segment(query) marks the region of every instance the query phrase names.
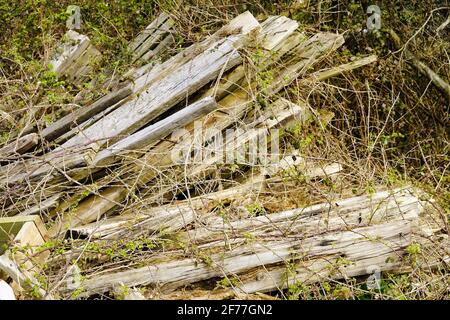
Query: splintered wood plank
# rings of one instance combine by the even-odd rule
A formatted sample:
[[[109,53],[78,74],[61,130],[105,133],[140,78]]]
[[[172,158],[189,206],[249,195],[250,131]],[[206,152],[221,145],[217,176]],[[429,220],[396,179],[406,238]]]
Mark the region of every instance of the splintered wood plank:
[[[435,72],[429,67],[421,61],[414,56],[414,54],[407,49],[402,46],[401,39],[394,30],[390,29],[389,31],[390,35],[393,40],[395,45],[399,50],[402,49],[406,57],[415,68],[423,75],[429,78],[432,83],[440,90],[444,93],[447,99],[450,99],[450,84],[443,79]]]
[[[76,135],[82,132],[87,128],[99,120],[131,99],[132,99],[132,95],[128,95],[121,100],[113,104],[96,114],[91,117],[80,124],[71,123],[76,126],[66,132],[54,140],[54,143],[60,145]],[[122,89],[118,90],[122,92]],[[115,92],[118,93],[120,92]]]
[[[43,239],[47,239],[47,231],[40,217],[35,215],[31,215],[29,216],[24,216],[6,217],[0,218],[0,239],[5,239],[7,236],[12,234],[15,237],[24,224],[28,222],[32,222],[36,227],[40,234]]]
[[[312,74],[305,79],[300,81],[303,83],[318,81],[323,81],[330,78],[361,67],[375,62],[379,59],[376,55],[369,55],[371,56],[364,57],[348,63],[335,67],[331,68],[327,70],[321,70]]]
[[[260,189],[264,180],[257,181],[255,180],[250,183],[216,192],[203,195],[172,205],[167,205],[149,209],[147,208],[137,208],[137,210],[126,210],[122,215],[100,220],[92,223],[71,228],[70,230],[86,236],[91,236],[95,238],[116,239],[130,233],[135,234],[142,232],[146,233],[163,229],[175,231],[191,223],[195,217],[199,217],[200,211],[219,201],[226,199],[235,198],[256,191]]]
[[[250,232],[254,237],[282,237],[299,234],[303,237],[326,231],[329,232],[337,230],[344,224],[349,228],[398,220],[415,219],[423,209],[423,205],[410,188],[379,192],[371,196],[363,196],[334,201],[333,203],[324,203],[308,207],[285,211],[277,213],[228,222],[220,217],[211,218],[206,221],[200,220],[198,226],[191,231],[186,232],[182,237],[196,244],[209,243],[223,239],[223,235],[227,233],[227,237],[232,243],[234,239],[243,239],[246,232]]]
[[[297,47],[295,51],[295,55],[292,56],[297,62],[293,64],[286,64],[280,67],[282,69],[277,72],[283,73],[285,77],[277,77],[268,90],[271,95],[277,92],[282,88],[289,84],[301,74],[305,74],[312,65],[318,62],[326,57],[326,55],[336,50],[343,45],[345,41],[342,35],[330,33],[317,33]]]

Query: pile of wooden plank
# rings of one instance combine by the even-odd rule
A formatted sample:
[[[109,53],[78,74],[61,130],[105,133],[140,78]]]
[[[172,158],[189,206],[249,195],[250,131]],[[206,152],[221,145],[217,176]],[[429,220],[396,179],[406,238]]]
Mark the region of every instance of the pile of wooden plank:
[[[408,187],[272,213],[265,212],[263,208],[238,203],[255,203],[254,195],[271,193],[270,185],[283,185],[287,174],[293,170],[310,179],[335,179],[343,169],[341,164],[331,161],[307,160],[297,151],[283,150],[281,159],[267,163],[259,162],[252,173],[217,186],[217,169],[224,153],[204,153],[200,161],[191,161],[191,151],[186,159],[175,157],[179,147],[193,145],[204,151],[216,146],[218,133],[230,139],[220,140],[218,149],[237,154],[262,137],[275,142],[274,129],[306,122],[316,116],[313,108],[299,98],[295,103],[283,96],[284,90],[294,81],[319,81],[376,61],[374,55],[330,70],[312,74],[310,69],[345,43],[341,34],[320,33],[310,36],[298,31],[298,23],[286,17],[272,16],[259,23],[250,12],[245,12],[205,39],[168,58],[158,59],[174,43],[173,20],[163,13],[129,44],[135,59],[148,63],[131,71],[105,96],[61,118],[41,131],[31,133],[2,148],[0,167],[0,196],[3,216],[34,220],[38,215],[47,223],[51,238],[81,238],[90,243],[147,238],[156,243],[155,247],[140,253],[135,262],[124,261],[83,271],[83,281],[77,286],[70,285],[66,262],[64,274],[45,290],[39,286],[41,297],[84,297],[116,291],[118,286],[152,288],[151,296],[160,298],[195,297],[214,298],[281,290],[296,282],[307,283],[324,279],[338,279],[370,274],[370,267],[377,264],[383,272],[403,267],[404,249],[414,242],[416,232],[427,232],[420,219],[425,207],[418,191]],[[52,64],[58,74],[72,74],[70,70],[83,71],[79,64],[92,54],[97,55],[86,38],[71,30],[68,37],[74,40]],[[0,261],[0,268],[13,278],[18,267],[9,263],[15,258],[4,254]],[[219,208],[233,201],[242,214],[227,217]],[[211,280],[227,279],[226,289],[203,291]],[[84,250],[75,246],[64,254],[65,262],[77,260]],[[162,245],[168,234],[176,235],[177,240],[168,245]],[[47,264],[59,265],[61,257],[51,257]],[[198,185],[207,186],[208,193],[195,191]],[[175,295],[174,289],[184,288],[186,293]],[[13,280],[24,286],[24,279]],[[430,237],[439,231],[433,228]]]

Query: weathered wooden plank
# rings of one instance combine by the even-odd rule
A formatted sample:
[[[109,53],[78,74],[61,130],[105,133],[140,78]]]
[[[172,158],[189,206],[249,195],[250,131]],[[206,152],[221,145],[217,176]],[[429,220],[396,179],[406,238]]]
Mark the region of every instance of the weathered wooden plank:
[[[343,258],[338,256],[304,262],[299,262],[289,267],[285,265],[268,271],[260,270],[254,274],[248,275],[243,275],[239,285],[234,289],[238,292],[247,294],[251,293],[260,292],[280,291],[289,287],[289,286],[301,283],[306,285],[312,283],[331,279],[336,280],[366,275],[372,275],[374,266],[378,267],[377,271],[382,272],[396,270],[402,265],[401,256],[403,252],[400,250],[412,242],[404,242],[406,243],[394,244],[391,248],[376,246],[371,243],[357,243],[352,245],[352,249],[345,257],[345,263],[341,263]],[[406,237],[411,237],[408,233]]]
[[[134,61],[141,59],[145,61],[151,58],[150,51],[159,45],[163,40],[170,32],[172,30],[175,23],[167,14],[163,13],[154,20],[142,33],[138,35],[130,45],[130,49],[134,50],[133,57]],[[139,42],[139,45],[135,45]]]
[[[49,231],[49,233],[53,236],[67,230],[72,227],[77,225],[84,224],[100,219],[101,216],[109,210],[117,205],[117,203],[110,199],[109,194],[114,193],[115,195],[115,188],[111,188],[103,193],[102,197],[96,197],[93,195],[90,197],[94,197],[93,201],[83,201],[73,210],[69,212],[64,215],[59,223],[55,223]],[[121,192],[126,192],[126,189],[121,189]]]
[[[43,264],[49,255],[49,252],[36,252],[36,248],[43,245],[48,238],[46,229],[39,216],[28,216],[24,217],[18,217],[0,218],[0,246],[6,245],[6,250],[0,249],[0,269],[7,273],[11,278],[19,284],[19,289],[27,287],[31,284],[36,285],[40,294],[44,295],[46,293],[41,289],[39,289],[38,283],[32,274],[40,271],[39,267],[36,263]],[[27,251],[17,250],[12,250],[13,247],[22,249]]]
[[[78,125],[111,106],[117,103],[128,96],[132,93],[132,84],[128,84],[116,91],[114,91],[102,97],[90,105],[85,107],[81,107],[64,117],[51,124],[51,125],[43,130],[41,134],[42,138],[48,141],[52,141],[71,129],[74,126]]]
[[[346,263],[342,263],[342,258],[323,259],[322,261],[304,262],[300,261],[294,265],[289,267],[285,266],[279,266],[267,269],[257,269],[239,277],[239,285],[231,290],[239,293],[262,292],[271,292],[286,289],[289,285],[298,283],[307,284],[315,282],[332,279],[338,280],[365,275],[372,275],[375,270],[381,272],[409,273],[422,268],[432,270],[449,264],[450,258],[446,253],[449,246],[448,237],[438,240],[439,237],[434,237],[425,231],[426,226],[421,224],[424,222],[420,219],[419,226],[412,226],[411,243],[419,244],[423,251],[420,259],[411,264],[402,260],[401,252],[394,254],[391,252],[374,254],[368,253],[366,258],[355,258],[351,256],[345,256]],[[363,247],[360,251],[369,249],[367,247]],[[435,232],[439,233],[438,229]]]
[[[363,196],[316,205],[309,207],[285,211],[278,213],[234,221],[226,221],[221,217],[210,218],[206,221],[199,221],[199,225],[191,231],[187,232],[184,237],[197,244],[209,242],[222,239],[224,234],[227,234],[227,239],[244,238],[244,233],[250,232],[256,237],[284,237],[299,234],[303,237],[316,234],[318,232],[329,232],[334,231],[344,223],[348,228],[381,223],[398,219],[407,219],[412,211],[414,219],[422,211],[423,207],[418,198],[411,194],[412,190],[407,188],[381,192],[371,196]]]
[[[93,45],[89,45],[87,49],[70,65],[64,73],[67,77],[69,81],[79,84],[85,79],[84,77],[89,74],[93,70],[93,66],[100,60],[101,56],[100,51],[96,49]]]
[[[89,152],[85,152],[87,148],[82,145],[70,152],[56,152],[37,159],[32,159],[23,163],[12,163],[6,166],[0,168],[0,185],[13,185],[13,184],[25,181],[38,181],[44,179],[50,181],[55,178],[61,178],[66,170],[84,166],[87,162],[86,157],[89,157]]]
[[[166,54],[170,49],[171,48],[175,46],[175,36],[171,33],[169,33],[163,40],[159,42],[155,48],[149,51],[140,58],[145,61],[149,61],[152,59],[164,59],[164,58]]]
[[[172,223],[175,218],[178,221],[183,220],[182,228],[193,221],[189,218],[200,214],[201,209],[207,208],[213,203],[229,198],[235,198],[251,192],[260,189],[264,180],[258,181],[255,180],[250,183],[216,192],[203,195],[172,205],[166,205],[151,209],[137,208],[132,210],[128,210],[119,216],[111,217],[88,224],[72,228],[70,230],[79,234],[96,238],[102,237],[109,238],[117,238],[134,231],[138,232],[143,231],[147,233],[158,230],[176,230],[179,228]],[[190,214],[195,211],[194,215]]]
[[[141,32],[130,42],[129,46],[130,50],[135,51],[157,28],[167,20],[169,19],[169,16],[164,12],[163,11],[160,15],[159,14],[155,20],[154,20]]]
[[[8,160],[8,158],[25,153],[37,145],[39,141],[39,136],[35,133],[31,133],[17,139],[14,141],[1,148],[0,149],[0,160]]]
[[[295,21],[283,16],[271,16],[261,23],[261,31],[257,36],[254,42],[249,45],[249,50],[257,51],[260,56],[258,59],[259,68],[263,69],[268,67],[272,63],[291,50],[307,38],[306,37],[294,31],[298,28],[298,23]],[[240,88],[240,83],[244,78],[249,76],[249,70],[242,64],[230,73],[223,76],[218,84],[206,91],[202,96],[207,96],[214,95],[218,101],[227,95]]]
[[[93,161],[93,166],[103,166],[115,161],[117,157],[126,155],[131,151],[140,149],[145,147],[147,148],[170,134],[176,129],[181,128],[214,110],[218,108],[214,98],[210,97],[206,97],[192,104],[168,117],[133,134],[125,138],[113,145],[105,149],[98,153]]]
[[[360,59],[355,60],[346,64],[331,68],[328,70],[322,70],[314,73],[309,76],[305,79],[300,81],[303,83],[319,81],[323,81],[330,78],[361,67],[376,62],[379,58],[375,55],[369,55],[371,56],[364,57]]]
[[[6,253],[0,256],[0,270],[2,270],[7,274],[17,283],[23,288],[29,288],[31,285],[34,289],[36,293],[37,292],[41,298],[48,300],[53,300],[52,295],[47,294],[45,290],[42,289],[39,283],[30,273],[24,272],[20,269],[16,262],[8,257]]]

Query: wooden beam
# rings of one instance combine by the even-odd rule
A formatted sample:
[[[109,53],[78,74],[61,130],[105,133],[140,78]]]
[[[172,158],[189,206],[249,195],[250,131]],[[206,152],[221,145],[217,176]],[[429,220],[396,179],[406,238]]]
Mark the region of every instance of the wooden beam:
[[[219,217],[205,225],[186,232],[180,239],[190,239],[203,254],[208,256],[208,263],[178,255],[176,251],[165,251],[165,261],[156,262],[144,267],[87,278],[82,287],[87,295],[105,292],[111,289],[120,282],[128,286],[147,285],[151,284],[160,286],[162,292],[200,281],[227,275],[236,275],[245,277],[245,273],[260,267],[271,270],[272,266],[288,261],[292,264],[296,263],[306,277],[314,278],[320,271],[329,270],[343,256],[358,265],[351,273],[359,275],[369,271],[362,269],[367,259],[375,258],[379,259],[394,258],[402,255],[402,249],[411,244],[411,235],[423,210],[423,203],[414,195],[414,191],[410,187],[380,192],[370,196],[360,196],[272,214],[228,222]],[[281,284],[281,270],[278,269],[273,282],[271,289]],[[267,282],[262,281],[258,290],[267,291]],[[254,292],[251,285],[242,288],[247,293]]]
[[[170,34],[172,30],[175,23],[167,14],[163,12],[142,32],[131,42],[129,46],[133,53],[133,61],[140,59],[147,61],[157,53],[152,50],[157,50],[157,52],[161,52],[163,50],[163,46],[159,46],[162,44],[166,45],[170,43],[169,39],[173,39]]]
[[[93,161],[93,166],[105,166],[115,161],[118,156],[125,156],[132,151],[147,148],[170,134],[177,129],[181,128],[198,119],[199,117],[204,116],[212,111],[217,109],[218,106],[213,97],[206,97],[167,117],[139,131],[138,132],[127,137],[122,140],[98,153]]]
[[[133,39],[130,41],[129,46],[130,50],[135,51],[157,30],[159,26],[160,26],[170,18],[165,12],[162,12],[161,14],[157,16],[155,20],[154,20],[142,31]]]

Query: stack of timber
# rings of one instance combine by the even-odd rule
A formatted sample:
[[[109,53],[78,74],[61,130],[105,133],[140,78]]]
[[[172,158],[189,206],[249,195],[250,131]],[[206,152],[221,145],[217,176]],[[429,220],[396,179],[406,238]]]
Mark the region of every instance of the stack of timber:
[[[0,240],[5,248],[0,254],[0,277],[11,283],[17,297],[30,282],[42,298],[76,298],[115,294],[123,287],[147,289],[142,298],[246,298],[273,292],[281,293],[292,284],[370,275],[374,265],[381,271],[402,272],[408,268],[405,249],[415,243],[444,250],[445,254],[426,264],[436,266],[448,262],[447,239],[442,233],[442,226],[429,219],[431,198],[413,187],[386,189],[372,194],[344,197],[332,194],[324,201],[309,201],[310,205],[297,205],[290,209],[268,210],[257,202],[264,197],[276,197],[280,187],[289,188],[292,173],[306,180],[337,180],[345,169],[339,161],[303,157],[300,151],[278,144],[277,130],[306,124],[319,114],[304,98],[289,99],[288,88],[295,80],[300,84],[321,81],[377,61],[377,56],[365,57],[347,64],[316,72],[310,70],[344,44],[343,35],[320,32],[311,36],[298,31],[298,23],[286,17],[272,16],[259,23],[249,11],[232,20],[212,35],[170,57],[166,57],[174,43],[174,22],[167,13],[162,14],[128,44],[134,60],[145,64],[128,71],[112,91],[93,102],[71,112],[40,131],[22,136],[0,149],[0,199],[4,221],[0,220]],[[71,40],[51,64],[57,74],[76,79],[87,71],[87,61],[98,54],[87,38],[71,30],[67,36]],[[250,147],[259,141],[265,141],[264,149],[279,147],[277,157],[248,159]],[[230,155],[242,167],[238,176],[223,162]],[[71,241],[71,248],[64,250],[51,250],[57,241]],[[24,263],[25,255],[13,255],[24,246],[35,249],[26,256],[34,258]],[[34,238],[21,243],[25,227]],[[111,251],[98,249],[113,244],[120,255]],[[43,274],[49,281],[44,287],[39,282]]]

